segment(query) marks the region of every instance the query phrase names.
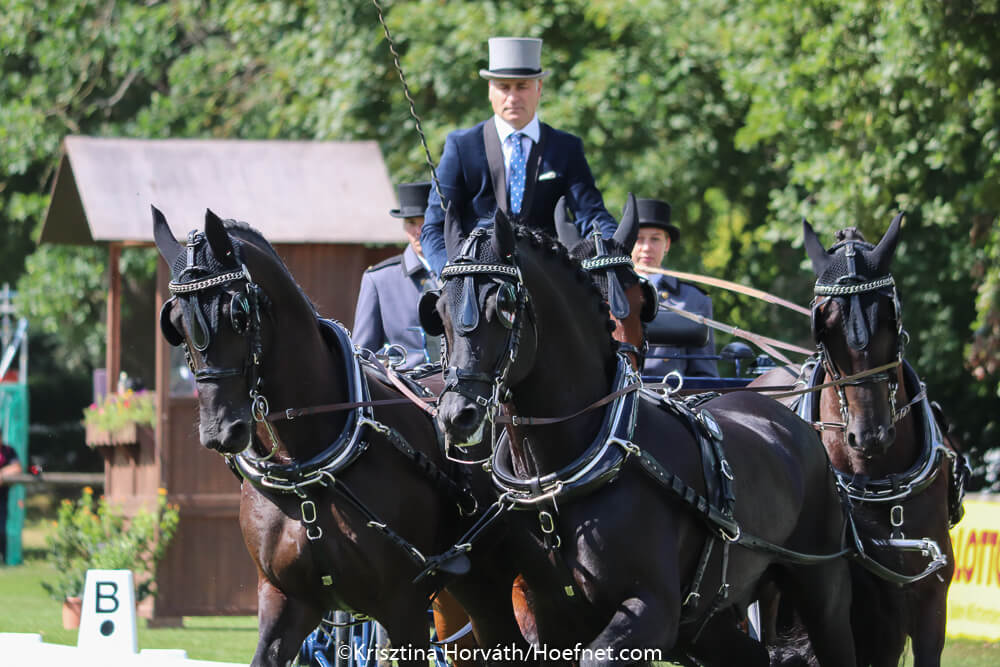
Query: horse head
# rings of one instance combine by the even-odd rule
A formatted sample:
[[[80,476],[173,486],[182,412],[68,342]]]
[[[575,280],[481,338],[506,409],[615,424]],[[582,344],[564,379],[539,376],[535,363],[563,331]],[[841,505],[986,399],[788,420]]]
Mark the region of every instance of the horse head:
[[[609,305],[611,318],[615,325],[613,336],[630,358],[634,368],[641,369],[648,345],[644,325],[656,317],[658,302],[657,292],[650,282],[635,272],[631,258],[631,254],[638,235],[638,219],[635,198],[630,192],[624,208],[619,226],[611,239],[603,239],[598,229],[586,238],[581,237],[575,225],[568,218],[565,206],[565,198],[560,199],[555,210],[555,225],[560,242],[568,248],[572,257],[580,261],[584,268],[590,272],[602,295]]]
[[[888,230],[876,246],[868,243],[855,228],[838,232],[837,243],[828,250],[824,248],[808,221],[803,221],[805,246],[816,275],[812,313],[813,336],[826,372],[831,379],[838,379],[890,364],[888,369],[850,382],[836,388],[846,444],[865,460],[885,453],[895,440],[897,415],[896,402],[905,339],[897,290],[889,269],[898,240],[902,216],[902,212],[893,219]]]
[[[450,447],[466,448],[479,444],[501,405],[520,403],[517,387],[555,368],[574,369],[595,367],[609,372],[597,374],[602,377],[614,373],[612,341],[609,333],[613,325],[590,277],[568,254],[563,245],[536,231],[512,225],[502,211],[498,211],[491,227],[479,227],[463,240],[452,232],[460,224],[449,209],[445,222],[445,235],[450,262],[442,271],[442,294],[426,294],[420,308],[422,326],[430,333],[446,336],[445,387],[438,404],[438,419]],[[604,314],[593,327],[574,326],[575,314],[587,304],[569,292],[583,287]],[[555,344],[544,350],[539,348],[539,334],[543,326],[560,333],[561,345]],[[592,340],[604,340],[607,355],[599,355]],[[567,387],[567,396],[573,396],[580,387]],[[564,266],[565,271],[554,270],[557,263]]]
[[[169,287],[172,297],[164,303],[160,313],[161,334],[172,346],[182,346],[197,384],[200,416],[199,434],[202,445],[224,454],[234,454],[245,450],[253,441],[255,422],[261,423],[270,409],[262,393],[265,378],[274,374],[276,367],[282,363],[275,349],[275,302],[267,294],[276,292],[283,265],[271,246],[260,234],[243,223],[221,219],[210,210],[206,212],[204,231],[191,230],[184,246],[176,240],[163,214],[153,207],[154,236],[158,250],[172,272]],[[281,317],[292,317],[291,308],[286,302]]]

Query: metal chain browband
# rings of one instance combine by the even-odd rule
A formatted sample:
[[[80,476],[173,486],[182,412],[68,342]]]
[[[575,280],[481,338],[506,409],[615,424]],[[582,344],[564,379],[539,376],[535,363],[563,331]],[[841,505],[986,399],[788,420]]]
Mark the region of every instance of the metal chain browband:
[[[520,281],[520,271],[516,266],[502,265],[498,264],[450,263],[443,268],[441,274],[441,278],[446,278],[474,274],[497,274],[509,276],[516,278]]]
[[[242,270],[223,274],[200,280],[180,283],[172,281],[168,283],[168,287],[171,293],[176,294],[184,294],[204,290],[240,279],[244,278],[251,282],[247,269],[244,265]]]
[[[634,264],[631,258],[626,256],[604,256],[585,259],[581,262],[583,268],[589,271],[616,266],[626,266],[630,268],[634,268]]]
[[[850,284],[827,284],[817,282],[814,287],[814,294],[820,296],[842,296],[858,294],[874,291],[887,287],[895,287],[894,278],[890,275],[869,282]]]

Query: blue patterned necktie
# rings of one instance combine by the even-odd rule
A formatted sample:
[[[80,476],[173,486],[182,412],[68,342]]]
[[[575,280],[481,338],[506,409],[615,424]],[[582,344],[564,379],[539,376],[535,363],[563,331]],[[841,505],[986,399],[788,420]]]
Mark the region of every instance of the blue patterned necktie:
[[[510,210],[515,215],[520,214],[525,185],[526,161],[522,144],[522,134],[517,132],[510,135],[512,148],[509,171],[509,188]]]

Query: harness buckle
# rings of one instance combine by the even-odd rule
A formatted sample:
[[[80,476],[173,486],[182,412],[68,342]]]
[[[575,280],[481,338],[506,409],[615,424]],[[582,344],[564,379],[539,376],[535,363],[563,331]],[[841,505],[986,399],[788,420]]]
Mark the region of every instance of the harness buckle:
[[[317,525],[313,526],[306,526],[306,533],[307,539],[311,541],[316,541],[323,537],[323,532],[321,527]],[[312,530],[315,529],[315,532]]]
[[[287,408],[285,411],[285,416],[288,421],[294,420],[295,416],[295,410],[292,408]]]
[[[489,406],[490,401],[486,397],[480,396],[476,396],[475,399],[476,403],[485,408]]]
[[[308,524],[312,524],[316,522],[317,518],[317,512],[315,504],[312,500],[306,499],[301,503],[300,510],[302,518],[302,522]]]
[[[895,528],[899,528],[903,526],[904,519],[903,516],[903,505],[894,505],[890,511],[890,524]]]
[[[554,519],[548,511],[543,510],[539,512],[539,519],[541,531],[546,534],[551,534],[555,532],[555,528]]]

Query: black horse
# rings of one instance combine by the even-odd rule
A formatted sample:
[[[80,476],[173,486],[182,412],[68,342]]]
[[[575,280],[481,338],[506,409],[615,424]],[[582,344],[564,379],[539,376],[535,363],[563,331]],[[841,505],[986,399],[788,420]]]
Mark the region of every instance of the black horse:
[[[866,564],[874,573],[853,568],[855,586],[854,628],[859,664],[880,667],[899,664],[907,636],[911,637],[915,667],[939,665],[945,639],[946,599],[954,568],[949,528],[960,519],[966,469],[964,457],[949,443],[921,380],[904,358],[905,334],[899,295],[890,267],[899,238],[902,218],[899,214],[877,245],[869,244],[854,227],[840,231],[835,245],[827,251],[808,222],[803,222],[804,244],[816,276],[811,326],[818,354],[802,366],[775,370],[754,381],[753,386],[784,384],[797,375],[803,385],[815,386],[869,373],[813,394],[787,399],[788,404],[819,430],[845,492],[850,496],[867,551],[878,562]]]
[[[650,282],[636,273],[631,257],[632,250],[637,239],[639,227],[635,197],[630,192],[619,225],[612,239],[603,239],[599,230],[585,238],[581,237],[575,225],[568,218],[563,197],[559,201],[555,210],[554,222],[559,240],[591,275],[603,298],[608,304],[611,318],[615,325],[612,335],[619,344],[619,349],[629,357],[635,368],[641,371],[647,347],[645,327],[656,317],[658,301],[657,291]]]
[[[555,241],[524,228],[513,228],[500,211],[491,229],[477,229],[466,239],[457,238],[454,218],[445,218],[449,263],[442,273],[442,297],[421,306],[424,329],[445,331],[448,349],[445,390],[440,399],[438,417],[452,447],[475,446],[495,424],[508,424],[513,437],[501,436],[491,463],[495,481],[520,514],[548,555],[541,570],[522,565],[521,571],[533,591],[539,642],[549,647],[584,646],[581,665],[650,658],[620,651],[651,648],[680,659],[720,665],[767,665],[767,652],[739,629],[737,622],[762,581],[773,581],[796,602],[824,665],[855,665],[849,618],[850,592],[846,560],[828,557],[803,566],[792,551],[832,556],[841,552],[845,518],[826,455],[810,427],[774,401],[752,393],[734,393],[693,408],[637,389],[638,379],[627,360],[616,354],[607,307],[589,276]]]
[[[172,345],[183,345],[198,383],[201,443],[221,453],[242,479],[240,522],[246,546],[258,569],[259,641],[252,665],[286,665],[327,610],[340,609],[372,616],[386,627],[394,646],[415,649],[401,664],[427,665],[419,650],[428,648],[427,609],[430,595],[447,580],[442,569],[415,585],[415,576],[425,568],[424,558],[446,551],[469,527],[479,498],[495,498],[486,476],[458,477],[444,459],[432,418],[388,384],[384,370],[363,362],[342,325],[321,319],[270,244],[245,224],[206,214],[204,232],[191,231],[185,248],[176,241],[161,213],[154,208],[154,234],[158,249],[172,271],[171,297],[160,313],[162,333]],[[499,552],[485,547],[472,556],[470,576],[452,581],[449,589],[470,613],[481,647],[524,643],[511,612],[510,591],[514,573]],[[466,569],[462,557],[450,561],[456,573]]]

